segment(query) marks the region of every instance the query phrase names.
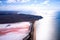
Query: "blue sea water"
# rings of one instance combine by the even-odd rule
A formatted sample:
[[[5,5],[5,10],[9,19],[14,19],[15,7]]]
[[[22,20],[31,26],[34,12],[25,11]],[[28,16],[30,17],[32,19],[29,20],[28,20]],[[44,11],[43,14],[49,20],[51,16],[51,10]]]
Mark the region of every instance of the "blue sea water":
[[[56,20],[55,18],[56,22],[57,32],[57,40],[60,40],[60,11],[59,11],[57,12],[56,13]]]

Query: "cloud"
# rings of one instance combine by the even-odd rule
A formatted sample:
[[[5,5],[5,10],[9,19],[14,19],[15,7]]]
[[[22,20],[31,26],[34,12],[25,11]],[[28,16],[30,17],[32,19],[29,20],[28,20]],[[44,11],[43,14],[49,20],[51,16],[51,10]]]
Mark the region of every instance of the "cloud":
[[[46,0],[41,4],[49,4],[50,0]]]
[[[31,0],[21,0],[21,3],[28,2]]]
[[[7,0],[7,3],[13,3],[18,2],[22,3],[30,1],[31,0]]]
[[[1,4],[3,2],[1,1],[0,1]]]
[[[7,3],[12,3],[16,2],[16,0],[7,0]]]

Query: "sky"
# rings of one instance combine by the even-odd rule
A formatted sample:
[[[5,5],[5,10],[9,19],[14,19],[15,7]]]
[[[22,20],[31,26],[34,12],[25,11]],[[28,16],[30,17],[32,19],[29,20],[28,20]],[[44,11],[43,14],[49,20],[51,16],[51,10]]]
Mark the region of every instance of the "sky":
[[[53,9],[55,11],[56,10],[60,10],[60,0],[16,0],[18,1],[14,0],[13,1],[11,0],[5,0],[7,1],[3,0],[0,0],[0,11],[5,11],[3,10],[7,11],[11,10],[9,11],[15,11],[13,10],[18,11],[18,10],[21,11],[19,10],[27,11],[28,10],[33,11],[38,13],[35,15],[39,15],[40,12],[42,15],[46,13],[46,12],[50,12],[51,14],[50,10],[52,10],[53,13]]]
[[[48,5],[47,6],[49,5],[50,6],[54,5],[52,6],[57,6],[58,7],[60,3],[60,0],[0,0],[0,6],[8,5],[6,6],[11,5],[11,6],[15,5],[15,6],[19,5],[23,6],[21,5],[26,6],[27,5],[28,6],[32,6],[30,5],[34,6],[32,5],[38,6],[36,5],[41,6],[43,5],[44,6]]]
[[[11,4],[16,3],[28,3],[26,4],[30,3],[34,3],[38,4],[50,2],[51,3],[59,3],[60,1],[60,0],[0,0],[0,3],[13,3]]]

